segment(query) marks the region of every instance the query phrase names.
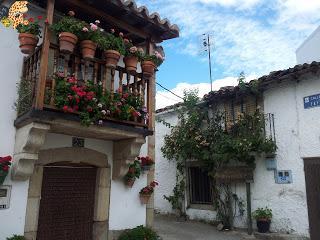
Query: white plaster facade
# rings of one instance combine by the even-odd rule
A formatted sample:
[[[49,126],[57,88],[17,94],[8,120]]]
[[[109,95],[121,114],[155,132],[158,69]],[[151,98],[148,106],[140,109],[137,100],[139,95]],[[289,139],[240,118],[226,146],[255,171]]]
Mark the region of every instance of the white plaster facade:
[[[300,64],[306,63],[310,63],[313,61],[320,61],[320,25],[301,45],[296,51],[296,55],[297,63]]]
[[[12,29],[7,29],[0,23],[0,70],[1,74],[0,81],[0,85],[4,87],[1,95],[0,93],[0,130],[1,134],[0,141],[0,156],[13,155],[14,151],[16,129],[13,125],[17,115],[14,106],[17,96],[17,85],[20,81],[21,72],[24,55],[20,52],[17,32]],[[110,205],[109,216],[109,230],[122,230],[135,227],[139,225],[146,225],[146,205],[140,204],[139,193],[140,189],[147,185],[147,175],[143,174],[136,182],[131,190],[126,187],[121,179],[111,181]],[[0,239],[3,240],[15,234],[20,235],[24,235],[27,200],[28,196],[29,180],[25,181],[11,181],[10,172],[3,185],[9,185],[12,189],[11,194],[10,209],[0,210]],[[94,139],[85,138],[85,147],[103,153],[107,155],[111,169],[113,164],[113,142]],[[49,133],[46,137],[45,143],[41,150],[65,147],[72,147],[72,136]],[[141,147],[141,155],[147,155],[147,142]],[[29,14],[36,16],[44,13],[31,9]]]
[[[304,75],[300,77],[299,82],[289,82],[275,85],[264,92],[263,98],[265,113],[273,113],[275,116],[275,126],[276,140],[278,148],[276,157],[278,170],[292,170],[293,180],[293,184],[279,184],[275,183],[274,171],[268,171],[266,167],[264,159],[257,159],[254,174],[254,182],[252,185],[252,209],[268,206],[273,210],[272,231],[276,231],[309,236],[309,228],[306,195],[305,179],[303,158],[314,157],[320,157],[320,107],[304,109],[303,97],[320,93],[320,75],[311,75]],[[162,213],[173,213],[171,206],[163,197],[163,195],[171,195],[175,184],[175,166],[174,162],[170,162],[163,157],[160,149],[163,145],[163,137],[171,130],[160,123],[156,122],[156,177],[161,183],[155,195],[155,209]],[[191,219],[215,220],[215,212],[206,210],[188,209],[187,213]],[[177,124],[177,113],[168,111],[160,113],[156,116],[172,124]],[[233,192],[237,194],[240,198],[246,201],[246,193],[244,184],[238,184],[233,186]],[[246,214],[242,217],[238,216],[235,220],[236,227],[246,227]]]

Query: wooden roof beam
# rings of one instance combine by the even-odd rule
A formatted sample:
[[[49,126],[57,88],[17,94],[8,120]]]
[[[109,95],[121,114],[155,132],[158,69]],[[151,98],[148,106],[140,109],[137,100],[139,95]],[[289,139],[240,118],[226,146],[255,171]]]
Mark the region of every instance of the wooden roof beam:
[[[65,2],[67,2],[74,6],[79,8],[84,11],[89,12],[105,20],[116,27],[119,28],[123,29],[133,34],[142,38],[146,39],[150,37],[146,32],[142,31],[139,29],[134,27],[127,23],[122,20],[116,18],[109,15],[104,12],[93,7],[80,0],[68,0]]]

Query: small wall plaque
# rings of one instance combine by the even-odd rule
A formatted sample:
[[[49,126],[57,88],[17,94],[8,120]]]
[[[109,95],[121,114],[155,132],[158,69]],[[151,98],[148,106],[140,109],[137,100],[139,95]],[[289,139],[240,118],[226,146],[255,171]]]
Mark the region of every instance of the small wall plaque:
[[[276,177],[275,175],[276,181],[276,183],[281,184],[288,184],[292,183],[292,171],[290,170],[277,170],[279,171],[275,171]]]
[[[84,147],[85,139],[81,138],[73,137],[72,140],[72,146],[74,147],[78,147],[82,148]]]
[[[307,109],[316,107],[320,107],[320,94],[315,94],[317,95],[307,96],[309,97],[304,97],[304,108]]]
[[[11,186],[7,186],[3,185],[5,186],[0,186],[0,210],[7,209],[10,207],[11,188]]]

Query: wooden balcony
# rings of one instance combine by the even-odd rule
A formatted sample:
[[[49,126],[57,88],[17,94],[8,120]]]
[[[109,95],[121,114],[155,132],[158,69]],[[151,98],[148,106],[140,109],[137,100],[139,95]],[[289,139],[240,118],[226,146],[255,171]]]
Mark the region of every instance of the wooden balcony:
[[[41,56],[43,45],[39,46],[36,50],[34,54],[24,59],[21,85],[26,86],[29,90],[22,107],[18,108],[18,118],[16,122],[17,126],[21,125],[24,121],[28,112],[33,111],[33,117],[37,109],[40,116],[45,114],[51,118],[54,116],[76,121],[79,121],[79,113],[65,113],[60,109],[58,109],[55,103],[55,89],[56,85],[54,73],[58,72],[62,73],[66,76],[74,75],[78,80],[78,84],[85,84],[86,81],[90,80],[97,84],[102,84],[103,90],[114,94],[117,91],[130,93],[136,96],[140,96],[143,105],[147,107],[149,116],[152,116],[152,111],[154,103],[153,93],[153,84],[154,78],[144,78],[142,72],[128,73],[124,67],[118,66],[114,69],[106,67],[102,52],[97,53],[97,58],[90,60],[82,59],[80,53],[76,53],[71,55],[65,55],[59,52],[59,46],[51,43],[48,56],[48,73],[45,82],[45,87],[44,92],[40,92],[39,86],[41,66]],[[150,134],[152,130],[152,125],[148,119],[135,117],[129,120],[120,120],[111,116],[104,119],[105,125],[110,126],[120,125],[122,129],[134,129],[140,131],[147,130],[146,134]],[[35,104],[40,101],[41,95],[45,96],[40,104],[44,107],[40,110]]]

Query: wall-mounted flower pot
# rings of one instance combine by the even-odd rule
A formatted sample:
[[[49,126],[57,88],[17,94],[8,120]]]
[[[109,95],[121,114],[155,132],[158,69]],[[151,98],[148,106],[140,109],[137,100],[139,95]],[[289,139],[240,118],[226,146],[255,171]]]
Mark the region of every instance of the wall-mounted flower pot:
[[[71,33],[67,32],[63,32],[59,34],[59,41],[60,51],[63,53],[69,54],[73,53],[76,45],[78,41],[78,40],[77,36]]]
[[[137,70],[138,58],[135,56],[128,56],[124,58],[125,65],[127,72],[131,73],[129,74],[134,74]]]
[[[271,221],[267,219],[259,219],[257,220],[257,224],[258,232],[261,233],[265,233],[269,232],[270,228]]]
[[[152,165],[145,165],[141,166],[142,171],[150,171],[152,167]]]
[[[145,77],[149,77],[153,76],[156,67],[153,61],[143,61],[141,65],[143,74]]]
[[[92,59],[94,58],[97,46],[98,45],[94,42],[90,40],[85,40],[80,43],[80,47],[82,52],[82,55],[84,59]]]
[[[20,44],[20,48],[22,53],[30,55],[30,54],[34,53],[34,52],[39,40],[38,37],[32,34],[26,33],[20,33],[18,37]]]
[[[7,172],[0,171],[0,185],[2,185],[6,178],[7,174]]]
[[[140,198],[141,204],[147,204],[149,201],[151,197],[151,194],[140,194]]]
[[[121,55],[118,51],[112,50],[106,50],[104,53],[106,61],[106,67],[115,68],[118,64],[119,60],[121,56]]]
[[[125,183],[126,185],[127,186],[131,188],[132,188],[135,182],[135,179],[126,179]]]

